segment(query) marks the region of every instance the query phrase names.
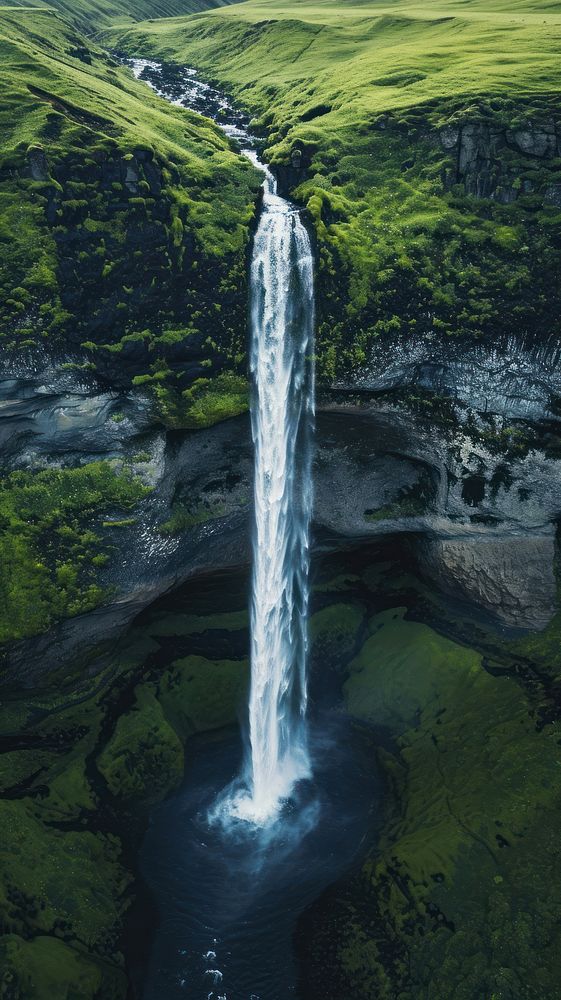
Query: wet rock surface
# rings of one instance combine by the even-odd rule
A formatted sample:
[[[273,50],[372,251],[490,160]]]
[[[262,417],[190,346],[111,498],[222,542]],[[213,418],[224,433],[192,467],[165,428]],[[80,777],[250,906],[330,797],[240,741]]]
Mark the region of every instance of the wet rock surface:
[[[419,546],[421,569],[452,596],[460,596],[487,610],[505,624],[521,628],[544,628],[555,613],[555,581],[553,569],[554,549],[554,532],[552,528],[547,534],[525,537],[497,538],[481,535],[466,539],[425,539]]]
[[[353,385],[340,386],[323,396],[318,407],[315,473],[315,531],[317,548],[335,550],[365,538],[406,534],[422,573],[439,587],[509,627],[543,628],[553,613],[555,590],[553,570],[555,524],[561,510],[561,437],[556,407],[561,381],[553,351],[530,352],[513,341],[501,351],[477,346],[456,347],[445,355],[430,343],[383,349]],[[42,356],[31,366],[5,368],[0,386],[0,436],[6,470],[75,466],[101,459],[131,471],[151,490],[131,517],[104,521],[104,536],[111,544],[111,558],[99,575],[109,597],[93,612],[66,619],[43,635],[13,645],[8,652],[7,675],[27,684],[43,671],[118,637],[141,609],[195,575],[248,563],[250,546],[253,453],[248,419],[245,415],[197,432],[165,430],[154,416],[150,401],[140,390],[125,392]]]

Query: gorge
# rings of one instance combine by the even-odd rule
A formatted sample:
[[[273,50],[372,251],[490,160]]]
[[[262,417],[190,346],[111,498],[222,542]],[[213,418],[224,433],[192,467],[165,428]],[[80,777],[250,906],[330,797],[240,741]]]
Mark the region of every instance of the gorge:
[[[252,1],[215,7],[195,0],[144,1],[138,11],[57,0],[52,10],[1,7],[0,239],[4,256],[0,302],[1,575],[0,820],[0,993],[9,1000],[165,1000],[177,997],[276,1000],[558,1000],[560,693],[558,527],[561,511],[559,275],[561,271],[559,66],[561,18],[555,4],[447,1],[437,11],[408,4]]]

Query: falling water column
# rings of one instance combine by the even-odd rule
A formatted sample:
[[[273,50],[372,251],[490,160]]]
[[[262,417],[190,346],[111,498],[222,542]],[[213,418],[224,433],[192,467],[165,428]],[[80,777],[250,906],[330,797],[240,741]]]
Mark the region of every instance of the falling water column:
[[[236,814],[261,825],[275,817],[297,781],[310,775],[306,725],[306,667],[310,520],[312,503],[311,454],[314,413],[313,363],[310,356],[313,345],[314,313],[313,262],[309,237],[295,207],[276,194],[274,179],[268,173],[262,213],[255,239],[251,272],[251,364],[254,385],[252,427],[255,450],[255,514],[251,616],[251,684],[249,710],[250,749],[246,763],[246,793],[235,803]]]

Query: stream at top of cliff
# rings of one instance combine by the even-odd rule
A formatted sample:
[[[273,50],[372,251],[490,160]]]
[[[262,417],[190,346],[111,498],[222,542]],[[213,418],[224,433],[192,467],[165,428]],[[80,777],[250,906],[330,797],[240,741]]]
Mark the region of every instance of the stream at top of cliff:
[[[251,679],[246,746],[238,735],[191,740],[191,757],[182,789],[153,812],[140,856],[140,869],[157,902],[159,921],[141,995],[147,1000],[171,1000],[177,996],[203,1000],[284,1000],[299,993],[292,941],[298,917],[331,882],[348,870],[371,834],[379,793],[369,738],[344,715],[328,706],[316,712],[310,731],[305,717],[307,702],[306,666],[310,519],[312,506],[311,454],[314,408],[313,361],[309,358],[314,326],[313,263],[309,238],[296,208],[277,194],[275,177],[260,163],[244,117],[215,89],[198,80],[192,69],[167,69],[152,61],[136,59],[129,62],[136,76],[145,80],[163,97],[214,118],[264,173],[263,203],[254,243],[251,276],[251,368],[253,375],[252,427],[255,450],[255,517],[251,606]]]

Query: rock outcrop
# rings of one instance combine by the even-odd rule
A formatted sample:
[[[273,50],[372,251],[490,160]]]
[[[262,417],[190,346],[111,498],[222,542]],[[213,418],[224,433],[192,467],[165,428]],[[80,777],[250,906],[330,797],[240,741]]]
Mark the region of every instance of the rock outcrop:
[[[554,533],[552,529],[541,535],[494,538],[479,534],[468,539],[425,539],[419,544],[418,551],[422,568],[431,579],[438,581],[439,586],[456,599],[460,598],[488,611],[504,624],[519,628],[545,628],[555,611],[555,581],[553,569],[554,551]]]
[[[542,629],[553,613],[556,598],[553,569],[555,525],[561,513],[561,440],[556,401],[561,389],[554,353],[526,351],[514,340],[501,351],[457,345],[446,354],[434,344],[387,345],[353,385],[341,385],[318,405],[314,524],[317,548],[330,550],[385,536],[404,536],[422,573],[440,589],[503,626]],[[150,401],[141,391],[110,390],[89,376],[37,360],[32,375],[27,364],[5,374],[0,434],[6,464],[12,469],[36,469],[51,465],[76,465],[102,458],[137,475],[151,490],[128,523],[104,523],[103,536],[110,543],[111,557],[99,576],[109,596],[95,611],[62,621],[44,635],[15,644],[8,652],[8,676],[30,683],[38,674],[92,649],[102,653],[144,607],[192,577],[249,562],[253,455],[248,416],[237,417],[201,431],[165,431],[154,416]]]
[[[532,179],[525,174],[536,166],[536,161],[545,163],[559,157],[561,148],[561,131],[555,122],[543,123],[528,122],[516,127],[508,128],[482,121],[475,121],[466,124],[445,126],[439,133],[441,146],[456,157],[454,165],[446,169],[443,179],[446,188],[461,182],[467,194],[482,198],[491,198],[503,204],[514,202],[520,195],[540,192],[544,201],[555,205],[561,193],[561,184],[544,184],[541,178]]]

